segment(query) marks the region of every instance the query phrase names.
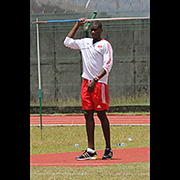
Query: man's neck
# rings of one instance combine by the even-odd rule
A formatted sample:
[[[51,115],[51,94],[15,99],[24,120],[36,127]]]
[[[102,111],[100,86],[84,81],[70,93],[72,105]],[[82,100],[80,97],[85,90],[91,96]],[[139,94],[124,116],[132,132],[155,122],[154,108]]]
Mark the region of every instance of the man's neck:
[[[100,37],[96,39],[93,39],[93,44],[99,41],[101,41],[101,37]]]

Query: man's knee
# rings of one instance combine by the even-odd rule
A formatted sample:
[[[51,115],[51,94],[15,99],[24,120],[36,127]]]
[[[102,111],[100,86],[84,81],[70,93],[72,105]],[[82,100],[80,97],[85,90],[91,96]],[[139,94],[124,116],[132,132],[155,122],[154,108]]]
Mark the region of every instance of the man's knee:
[[[93,116],[94,110],[85,110],[84,113],[85,118],[88,118]]]
[[[104,111],[99,111],[97,112],[97,116],[98,116],[100,120],[102,120],[106,118],[107,118],[106,115],[105,109]]]

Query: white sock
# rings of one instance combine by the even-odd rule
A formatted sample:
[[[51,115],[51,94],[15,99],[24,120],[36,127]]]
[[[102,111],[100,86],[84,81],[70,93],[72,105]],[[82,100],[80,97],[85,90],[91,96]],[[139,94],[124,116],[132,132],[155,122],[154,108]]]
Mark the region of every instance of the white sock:
[[[87,148],[87,152],[92,153],[93,153],[95,152],[96,151],[90,148]]]

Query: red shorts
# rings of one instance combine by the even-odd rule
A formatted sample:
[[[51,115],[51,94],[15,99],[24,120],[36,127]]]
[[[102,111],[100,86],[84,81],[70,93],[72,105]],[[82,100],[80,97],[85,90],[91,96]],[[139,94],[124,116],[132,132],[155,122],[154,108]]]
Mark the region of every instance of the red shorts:
[[[81,91],[82,109],[85,110],[91,110],[93,109],[97,111],[109,110],[109,105],[108,90],[108,86],[106,84],[97,82],[93,92],[92,93],[88,93],[87,91],[88,85],[88,80],[86,79],[84,79],[82,85]]]

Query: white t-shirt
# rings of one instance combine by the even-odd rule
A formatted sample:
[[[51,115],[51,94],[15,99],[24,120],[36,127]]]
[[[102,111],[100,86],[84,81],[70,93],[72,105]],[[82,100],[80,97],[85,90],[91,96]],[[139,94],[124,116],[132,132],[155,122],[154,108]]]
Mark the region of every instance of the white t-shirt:
[[[82,55],[83,67],[83,72],[82,77],[86,79],[91,80],[97,76],[103,68],[105,69],[107,73],[99,80],[99,82],[107,84],[108,83],[108,79],[109,73],[112,67],[113,61],[113,51],[110,43],[104,39],[93,44],[93,39],[91,38],[75,39],[67,37],[66,36],[64,43],[65,46],[74,49],[80,49]]]

